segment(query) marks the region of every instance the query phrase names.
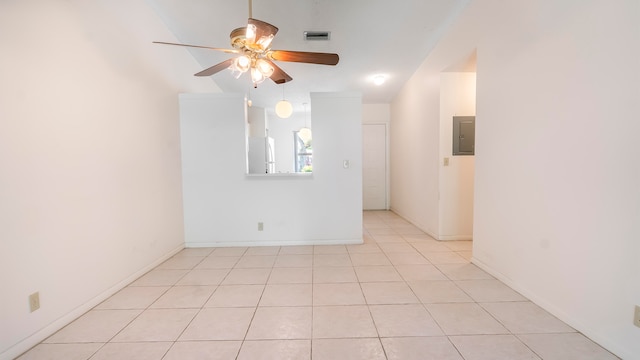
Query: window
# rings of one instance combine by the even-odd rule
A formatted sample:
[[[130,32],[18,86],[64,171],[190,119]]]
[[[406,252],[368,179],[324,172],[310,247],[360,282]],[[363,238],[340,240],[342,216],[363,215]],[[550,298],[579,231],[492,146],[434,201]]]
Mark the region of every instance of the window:
[[[294,166],[295,172],[312,172],[312,159],[313,155],[312,144],[312,139],[310,135],[310,130],[308,133],[303,129],[293,132],[294,138]]]

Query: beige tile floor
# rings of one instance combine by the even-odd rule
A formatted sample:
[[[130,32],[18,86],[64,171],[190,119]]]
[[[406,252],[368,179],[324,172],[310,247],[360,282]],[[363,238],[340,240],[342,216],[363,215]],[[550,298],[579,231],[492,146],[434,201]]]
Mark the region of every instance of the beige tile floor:
[[[616,357],[469,262],[472,248],[469,241],[437,242],[392,212],[364,212],[364,245],[350,245],[185,249],[23,355],[20,359],[92,359],[182,360],[199,359],[303,359],[476,360],[495,359],[604,360]]]

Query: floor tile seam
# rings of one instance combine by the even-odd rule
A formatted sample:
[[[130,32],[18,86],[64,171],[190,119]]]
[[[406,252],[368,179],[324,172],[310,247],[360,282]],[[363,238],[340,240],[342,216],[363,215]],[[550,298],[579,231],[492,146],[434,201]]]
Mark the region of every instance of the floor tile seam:
[[[169,353],[170,349],[172,349],[176,342],[174,341],[172,341],[170,346],[166,349],[164,353],[161,357],[160,360],[164,359],[167,355]],[[91,360],[90,358],[89,360]]]
[[[353,262],[353,260],[350,253],[348,254],[351,262],[353,268],[355,273],[355,267],[358,266],[389,266],[387,265],[355,265]],[[383,254],[386,259],[391,266],[393,266],[390,259],[388,257],[384,251],[382,251],[381,254]],[[357,278],[357,274],[356,272],[356,276]],[[379,248],[379,245],[378,246]]]
[[[100,311],[139,311],[139,313],[129,321],[119,330],[105,342],[103,344],[96,352],[103,348],[107,343],[111,343],[114,338],[118,335],[145,312],[152,309],[150,307],[173,287],[173,285],[168,286],[166,285],[162,285],[168,287],[156,299],[144,308],[126,309],[98,309],[99,304],[95,306],[81,315],[73,321],[54,333],[50,337],[61,331],[81,318],[88,314],[89,312],[97,310]],[[70,344],[103,343],[101,342],[71,342]],[[128,285],[125,288],[129,287],[132,283],[138,280],[139,278],[134,280]],[[111,297],[105,299],[101,304],[111,298]],[[44,343],[46,339],[39,343]],[[160,286],[152,286],[155,287],[162,287]],[[57,342],[52,344],[58,344]],[[92,356],[96,355],[94,353]]]
[[[243,341],[242,340],[242,345],[247,342],[261,342],[282,341],[310,341],[314,339],[310,337],[289,337],[285,338],[281,337],[263,337],[261,338],[250,338]],[[239,340],[224,340],[227,341],[241,341]],[[219,340],[213,340],[216,341],[221,341]]]
[[[225,277],[225,279],[227,275],[228,276],[231,271],[232,270],[236,268],[236,266],[242,257],[243,256],[238,256],[234,263],[233,264],[229,269],[229,271]],[[223,280],[224,282],[224,279]]]
[[[360,303],[362,304],[326,304],[328,305],[320,304],[312,306],[312,310],[314,310],[317,308],[333,308],[358,307],[367,307],[370,305],[365,303]]]
[[[373,336],[344,336],[340,337],[315,337],[309,340],[313,341],[316,340],[351,340],[370,339],[376,339],[380,341],[380,343],[382,338],[383,340],[383,337]]]
[[[448,265],[446,264],[439,264],[435,265],[434,263],[434,266],[442,273],[443,273],[446,278],[453,282],[457,280],[462,280],[460,279],[455,279],[453,278],[449,275],[444,272],[439,266],[440,265]],[[470,262],[469,264],[471,264]]]
[[[246,247],[245,249],[239,257],[241,258],[242,257],[246,254],[249,249],[249,247]]]
[[[198,316],[198,315],[202,313],[204,309],[215,308],[213,307],[207,307],[206,305],[210,300],[219,288],[222,285],[217,285],[215,289],[214,290],[203,303],[196,313],[186,326],[185,326],[177,337],[174,341],[174,343],[180,339],[180,338],[193,322]],[[231,271],[229,271],[221,281],[220,284],[224,281]],[[255,315],[255,311],[254,309],[254,313]],[[263,290],[264,292],[264,287]]]
[[[408,243],[411,247],[415,249],[422,257],[430,263],[432,262],[427,258],[423,252],[424,251],[421,251],[414,245],[419,243]]]
[[[261,294],[254,308],[253,313],[245,331],[244,335],[241,341],[242,341],[238,350],[238,354],[236,356],[236,360],[244,344],[247,339],[247,336],[255,319],[258,309],[266,288],[266,282],[262,290]],[[270,273],[267,279],[267,280],[267,282],[270,275]]]
[[[204,256],[202,257],[201,257],[200,261],[199,261],[190,268],[184,269],[177,269],[180,270],[187,270],[191,271],[192,270],[205,260],[208,256]],[[158,267],[162,266],[162,264],[161,263]],[[176,256],[174,255],[175,256],[171,258],[173,258]]]
[[[179,333],[174,340],[168,340],[170,341],[162,340],[155,340],[149,341],[151,340],[131,341],[114,341],[115,337],[121,332],[128,327],[131,322],[110,339],[109,343],[119,344],[124,343],[138,343],[161,342],[171,342],[172,344],[171,348],[176,341],[181,337],[184,332],[198,315],[202,309],[198,309],[200,310],[196,311],[185,327]],[[150,310],[184,310],[186,309],[147,309]],[[187,310],[191,310],[195,308],[191,308]],[[140,317],[144,311],[139,315]]]
[[[106,343],[117,343],[113,341],[116,337],[126,329],[136,320],[143,314],[148,310],[151,310],[150,307],[153,303],[149,305],[144,310],[137,309],[141,311],[134,317],[125,325],[106,341]],[[159,299],[162,295],[158,298]],[[103,345],[101,348],[104,347]],[[166,289],[165,294],[167,290]]]
[[[365,304],[371,320],[373,324],[379,341],[384,350],[384,348],[381,341],[380,340],[380,333],[378,329],[378,325],[377,325],[373,316],[369,302],[366,297],[365,293],[362,287],[362,282],[358,280],[358,285],[362,294]],[[387,358],[386,351],[383,350],[385,357],[386,358]],[[358,278],[357,273],[356,274],[356,278]],[[355,268],[354,271],[355,273]]]
[[[190,339],[184,340],[178,339],[174,341],[172,342],[176,343],[197,343],[218,342],[235,342],[239,343],[242,341],[239,339]],[[173,341],[143,341],[147,343],[156,342],[171,342]]]
[[[509,336],[516,339],[517,341],[530,351],[536,356],[538,357],[538,360],[543,360],[544,358],[542,355],[537,352],[527,344],[516,334],[511,333],[509,334],[482,334],[460,335],[448,335],[449,340],[461,354],[461,350],[458,350],[458,347],[453,342],[450,338],[454,337],[473,336],[477,337],[478,336]]]
[[[89,355],[86,359],[89,360],[95,356],[98,352],[108,344],[108,342],[75,342],[65,343],[67,342],[61,343],[46,343],[42,341],[25,351],[16,358],[16,360],[20,358],[30,352],[37,347],[41,345],[74,345],[97,344],[102,344],[98,348]]]
[[[477,304],[484,309],[477,300],[461,287],[460,286],[456,281],[457,280],[451,280],[454,286],[460,290],[470,298],[473,302]],[[446,277],[446,274],[445,275]],[[486,309],[485,310],[486,312]]]
[[[522,334],[512,334],[521,342],[535,354],[541,358],[539,359],[544,359],[543,355],[538,353],[525,342],[521,337],[523,335],[566,335],[579,334],[587,340],[603,350],[616,358],[620,359],[620,358],[607,349],[600,345],[584,334],[578,331],[574,332],[552,333],[544,333]]]
[[[98,310],[140,310],[145,311],[152,308],[150,307],[155,303],[175,285],[144,286],[131,286],[132,283],[126,286],[120,290],[86,312],[76,319],[76,320],[88,313],[89,311]],[[119,293],[123,290],[127,288],[161,288],[162,286],[167,288],[150,303],[146,307],[128,308],[97,308],[101,305]]]
[[[429,316],[434,322],[437,326],[441,333],[446,335],[446,333],[441,325],[429,310],[426,305],[427,304],[423,303],[419,296],[417,295],[415,291],[406,280],[405,282],[407,286],[415,297],[418,299],[419,303]]]
[[[216,285],[209,285],[211,286],[215,286],[214,290],[209,295],[207,298],[202,304],[198,313],[199,314],[203,309],[208,308],[206,305],[217,291],[220,287],[222,283],[226,277],[231,272],[229,271],[228,271],[224,278],[220,281],[220,284]]]
[[[509,334],[515,336],[515,334],[499,319],[481,305],[481,303],[477,301],[472,297],[468,294],[469,297],[473,299],[475,304],[483,311],[492,318],[505,329],[508,333]]]
[[[537,335],[562,335],[579,334],[585,337],[593,342],[593,341],[584,334],[582,332],[575,330],[577,331],[557,331],[535,332],[512,332],[512,335],[516,336]]]
[[[192,341],[190,340],[186,341],[172,340],[138,340],[134,341],[129,340],[125,341],[112,341],[106,344],[143,344],[164,343],[168,343],[185,342]]]
[[[386,350],[383,343],[382,342],[380,337],[375,338],[373,337],[342,337],[338,338],[317,338],[311,339],[311,359],[313,359],[313,344],[314,340],[343,340],[347,339],[348,340],[357,340],[366,339],[373,340],[377,339],[380,346],[383,350],[384,359],[387,360],[389,359],[386,353]]]
[[[367,309],[372,322],[376,331],[377,338],[380,345],[383,350],[383,353],[385,357],[385,359],[389,359],[386,353],[386,351],[382,343],[379,329],[374,316],[371,310],[371,306],[367,304]]]
[[[517,338],[521,343],[533,353],[541,359],[545,359],[544,358],[542,354],[540,354],[531,347],[517,334],[513,334],[513,336]]]
[[[88,360],[90,360],[96,356],[102,349],[106,347],[106,346],[109,342],[105,343],[103,343],[102,346],[101,346],[92,353],[87,359]]]
[[[245,255],[247,256],[242,255],[238,260],[238,261],[234,264],[233,269],[273,269],[276,261],[277,259],[277,255]],[[267,256],[271,257],[275,257],[273,263],[269,266],[259,266],[241,267],[237,267],[239,263],[243,258],[248,257],[267,257]]]
[[[380,341],[384,349],[384,344],[381,339],[386,339],[407,338],[441,338],[446,339],[446,340],[453,348],[457,352],[461,359],[466,359],[452,341],[451,342],[450,336],[443,333],[443,335],[432,335],[410,336],[400,336],[386,337],[382,337],[381,336]]]
[[[452,340],[451,337],[458,336],[460,335],[446,335],[445,333],[445,336],[450,345],[453,347],[460,357],[461,359],[466,360],[468,359],[462,354],[462,353],[461,349],[458,348]]]
[[[206,304],[217,290],[218,290],[219,287],[223,285],[224,281],[228,278],[230,274],[233,269],[233,267],[232,267],[228,269],[213,269],[216,270],[227,270],[226,274],[224,276],[216,286],[218,286],[216,288],[209,298],[205,303]],[[236,263],[238,262],[240,258],[239,257],[237,261],[236,259]],[[235,267],[235,262],[234,265]]]
[[[482,301],[478,300],[467,291],[459,285],[460,282],[467,281],[488,281],[497,282],[503,285],[509,289],[522,297],[526,301],[530,301],[529,299],[501,281],[497,279],[471,279],[469,280],[452,280],[454,284],[477,303],[480,304],[480,303],[501,302],[521,302],[524,300],[512,300],[490,301]]]

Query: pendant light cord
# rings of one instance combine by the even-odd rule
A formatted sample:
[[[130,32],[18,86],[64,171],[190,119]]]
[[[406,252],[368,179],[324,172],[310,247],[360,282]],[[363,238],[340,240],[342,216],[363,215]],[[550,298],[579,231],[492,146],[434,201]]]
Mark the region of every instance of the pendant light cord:
[[[249,18],[252,18],[252,0],[249,0]]]

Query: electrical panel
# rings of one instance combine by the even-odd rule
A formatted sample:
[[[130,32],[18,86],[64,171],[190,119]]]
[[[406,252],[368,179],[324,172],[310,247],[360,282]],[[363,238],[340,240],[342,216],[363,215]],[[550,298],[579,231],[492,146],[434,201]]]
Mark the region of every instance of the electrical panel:
[[[453,148],[452,155],[474,155],[475,151],[475,116],[453,116]]]

